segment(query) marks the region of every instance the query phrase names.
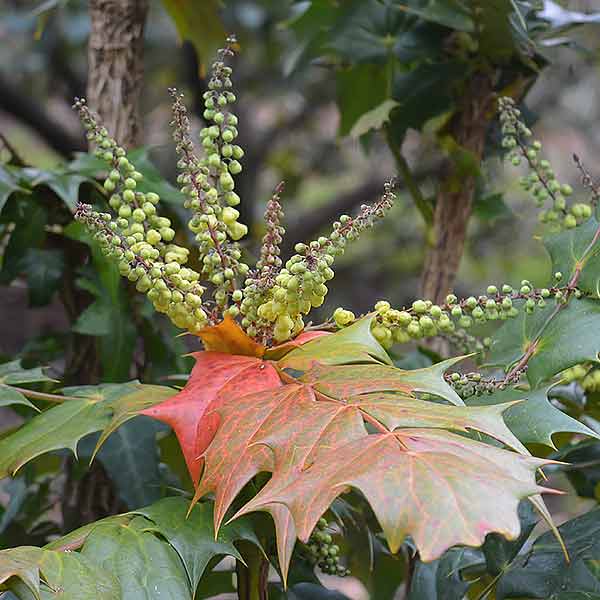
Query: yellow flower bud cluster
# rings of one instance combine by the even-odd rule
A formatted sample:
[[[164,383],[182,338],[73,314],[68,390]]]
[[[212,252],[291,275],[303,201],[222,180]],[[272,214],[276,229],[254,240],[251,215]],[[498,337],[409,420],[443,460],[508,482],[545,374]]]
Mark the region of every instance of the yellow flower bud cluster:
[[[75,103],[88,137],[96,146],[95,155],[108,163],[109,170],[103,186],[110,195],[108,202],[116,215],[115,219],[108,213],[99,213],[92,210],[91,206],[80,204],[75,217],[87,225],[105,253],[117,259],[120,273],[136,284],[136,290],[147,294],[157,311],[166,313],[177,326],[196,332],[207,324],[207,315],[202,306],[203,287],[199,284],[200,274],[191,268],[184,267],[188,260],[189,251],[173,242],[175,235],[170,219],[159,215],[157,208],[160,198],[155,192],[139,192],[138,187],[143,180],[143,176],[130,161],[124,149],[110,136],[104,127],[100,127],[83,99],[77,99]]]
[[[272,326],[273,338],[278,342],[286,341],[298,333],[304,326],[303,316],[308,314],[312,309],[322,305],[328,290],[326,283],[335,277],[332,267],[336,256],[343,254],[347,242],[358,238],[361,232],[373,225],[376,219],[383,217],[394,201],[393,182],[387,182],[381,197],[372,205],[362,205],[358,214],[353,218],[344,214],[333,225],[333,230],[328,237],[321,237],[307,244],[299,243],[295,246],[296,254],[290,258],[275,278],[274,284],[264,296],[264,301],[256,306],[251,296],[241,310],[246,314],[249,335],[255,334],[252,322],[264,323]]]
[[[140,248],[144,242],[137,242],[131,245],[129,239],[121,233],[117,224],[108,213],[99,213],[86,204],[79,204],[75,216],[77,220],[85,224],[105,255],[116,258],[120,274],[136,284],[136,289],[140,292],[145,293],[157,311],[166,313],[175,325],[195,333],[207,324],[208,317],[202,306],[202,296],[204,289],[199,283],[199,274],[191,269],[181,266],[187,259],[187,252],[177,247],[167,248],[166,254],[171,259],[168,263],[152,258],[142,256]]]

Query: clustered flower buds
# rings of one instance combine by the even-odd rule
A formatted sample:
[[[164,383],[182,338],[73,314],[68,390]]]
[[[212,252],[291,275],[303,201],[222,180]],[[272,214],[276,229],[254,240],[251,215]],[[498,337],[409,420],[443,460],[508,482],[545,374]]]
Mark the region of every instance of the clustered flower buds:
[[[347,242],[356,239],[363,230],[372,226],[376,219],[383,217],[394,201],[393,182],[387,182],[385,186],[384,194],[372,205],[363,205],[355,218],[343,214],[333,225],[333,230],[328,237],[321,237],[307,244],[299,243],[295,246],[296,254],[289,259],[275,278],[275,284],[268,292],[264,301],[257,305],[252,300],[252,294],[246,298],[246,304],[242,303],[242,311],[245,316],[248,334],[253,335],[272,324],[273,337],[275,341],[282,342],[297,334],[304,326],[302,315],[308,314],[312,308],[321,306],[328,291],[326,283],[334,277],[332,266],[336,256],[343,254]],[[254,285],[253,280],[248,280],[248,286]]]
[[[189,251],[173,242],[175,233],[168,218],[160,216],[157,211],[159,196],[153,192],[143,193],[136,190],[143,177],[129,160],[124,149],[111,138],[105,128],[99,126],[83,99],[76,99],[74,107],[78,110],[88,138],[96,147],[95,154],[108,164],[108,172],[103,188],[110,194],[109,204],[116,214],[114,219],[111,214],[93,211],[91,206],[80,203],[74,218],[84,223],[93,234],[103,251],[117,260],[121,274],[136,283],[137,290],[146,293],[156,309],[167,314],[177,326],[195,332],[206,326],[207,316],[202,306],[203,287],[198,283],[200,275],[192,269],[183,266],[187,262]]]
[[[166,313],[177,326],[196,333],[207,324],[207,315],[202,306],[202,295],[205,289],[198,283],[199,273],[182,266],[187,259],[187,253],[180,253],[168,245],[164,245],[160,250],[143,241],[137,241],[136,234],[126,235],[127,229],[119,226],[109,213],[95,212],[89,204],[79,204],[75,216],[76,220],[84,223],[100,246],[105,255],[113,257],[118,261],[120,273],[136,284],[136,290],[146,293],[157,311]]]
[[[334,224],[331,235],[295,247],[297,253],[283,265],[280,256],[280,246],[284,233],[280,200],[283,184],[277,187],[265,213],[266,229],[258,263],[253,271],[241,260],[242,253],[238,242],[247,232],[247,227],[238,221],[240,199],[235,191],[235,178],[242,170],[243,149],[236,144],[238,119],[231,109],[236,100],[232,87],[232,68],[225,63],[234,53],[235,38],[229,37],[212,66],[204,101],[206,126],[199,132],[203,155],[197,158],[191,137],[189,118],[180,94],[174,89],[169,90],[173,100],[173,135],[178,156],[179,182],[185,200],[184,205],[192,214],[188,225],[197,243],[202,267],[200,272],[185,267],[190,251],[174,243],[175,234],[170,220],[157,214],[158,194],[139,192],[138,185],[142,177],[125,153],[99,124],[82,100],[76,100],[75,106],[88,133],[88,138],[97,146],[96,155],[108,163],[108,175],[104,184],[114,216],[81,203],[75,217],[87,226],[104,251],[118,261],[120,272],[136,284],[137,289],[145,293],[158,311],[166,313],[176,325],[195,333],[227,316],[240,317],[242,329],[265,345],[290,339],[304,328],[303,318],[312,308],[321,306],[328,291],[325,283],[334,277],[332,267],[335,257],[343,253],[346,244],[384,215],[395,199],[392,182],[386,183],[384,193],[375,204],[362,206],[357,216],[342,215]],[[338,312],[335,321],[342,326],[355,319],[349,311]],[[200,280],[210,285],[213,301],[203,301],[205,289]]]
[[[268,338],[272,335],[272,326],[270,321],[265,320],[258,316],[257,308],[267,301],[271,290],[275,286],[276,278],[282,268],[282,261],[280,257],[280,247],[285,230],[281,224],[284,215],[280,201],[280,196],[283,190],[283,181],[276,188],[265,209],[264,217],[266,232],[263,237],[260,252],[260,257],[253,272],[246,280],[240,309],[243,316],[242,325],[251,336],[260,338],[266,343],[270,342]]]
[[[188,225],[195,236],[203,266],[202,275],[215,286],[214,299],[221,311],[228,308],[231,315],[236,316],[240,310],[232,296],[237,289],[236,279],[248,274],[248,266],[240,262],[241,251],[237,243],[247,232],[247,227],[238,222],[239,212],[235,207],[241,200],[235,192],[235,176],[243,170],[239,160],[245,155],[241,147],[232,143],[238,136],[238,118],[231,110],[231,105],[237,100],[232,90],[231,69],[223,60],[233,55],[234,37],[229,37],[227,46],[219,52],[218,60],[213,64],[207,91],[204,95],[205,110],[203,115],[209,126],[202,129],[200,135],[204,155],[202,159],[196,157],[190,134],[189,118],[180,94],[174,89],[170,90],[173,100],[173,115],[174,139],[179,157],[178,167],[181,171],[178,181],[186,198],[185,207],[192,210],[193,215]],[[235,303],[229,308],[231,299]]]
[[[333,538],[329,531],[330,525],[326,519],[320,518],[315,529],[312,533],[308,541],[307,546],[311,561],[318,566],[323,573],[331,575],[344,576],[349,575],[350,571],[346,567],[340,563],[340,547],[333,543]]]
[[[573,192],[571,185],[559,182],[549,161],[539,157],[543,145],[537,140],[530,143],[526,140],[532,136],[531,130],[522,122],[520,110],[516,107],[513,98],[504,97],[499,100],[500,119],[503,138],[502,145],[507,151],[507,157],[513,165],[519,166],[524,160],[530,173],[520,178],[520,184],[523,189],[530,193],[539,208],[545,208],[540,213],[539,217],[541,222],[550,224],[556,229],[564,228],[571,229],[589,218],[592,213],[592,207],[586,203],[572,203],[569,207],[567,199]],[[551,207],[546,208],[549,203]]]
[[[522,280],[520,286],[516,289],[507,284],[498,287],[494,285],[487,286],[486,294],[459,299],[453,294],[449,294],[443,304],[437,305],[429,300],[419,299],[414,301],[410,307],[400,310],[392,308],[389,302],[382,300],[376,303],[374,307],[376,316],[372,324],[372,333],[381,345],[388,349],[395,343],[406,343],[410,341],[437,336],[444,336],[457,345],[468,351],[474,350],[479,351],[492,345],[489,337],[480,341],[463,331],[477,324],[482,324],[488,321],[504,320],[515,317],[522,311],[530,314],[536,309],[544,308],[551,299],[563,304],[572,295],[578,299],[584,294],[576,288],[567,286],[560,287],[558,283],[562,278],[562,273],[556,272],[554,277],[558,285],[547,288],[534,288],[529,280]],[[341,328],[352,323],[355,319],[354,314],[340,307],[334,312],[333,319],[336,325]]]
[[[473,396],[480,396],[486,394],[491,394],[497,391],[501,391],[505,389],[507,385],[517,383],[522,373],[516,371],[508,378],[503,377],[498,379],[491,377],[483,377],[479,372],[461,373],[457,372],[447,373],[444,376],[445,379],[463,399]]]

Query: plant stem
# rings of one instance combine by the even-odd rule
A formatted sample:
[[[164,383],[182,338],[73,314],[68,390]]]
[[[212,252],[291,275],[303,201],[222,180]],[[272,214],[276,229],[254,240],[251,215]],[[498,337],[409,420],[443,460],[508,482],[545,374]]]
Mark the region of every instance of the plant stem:
[[[240,552],[246,564],[245,565],[240,561],[236,561],[237,587],[237,592],[239,600],[268,600],[268,581],[269,563],[259,548],[250,542],[240,542],[238,545]]]
[[[424,197],[412,172],[408,164],[399,147],[396,143],[388,127],[386,130],[387,141],[396,162],[398,169],[415,205],[421,214],[427,226],[430,226],[433,222],[433,208],[431,203]]]

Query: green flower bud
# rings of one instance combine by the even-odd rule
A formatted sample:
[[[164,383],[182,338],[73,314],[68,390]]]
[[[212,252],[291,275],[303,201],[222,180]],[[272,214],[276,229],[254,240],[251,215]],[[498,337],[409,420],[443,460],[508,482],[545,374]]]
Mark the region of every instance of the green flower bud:
[[[472,296],[471,296],[466,299],[465,303],[465,307],[471,310],[472,310],[478,306],[478,302],[476,298]]]
[[[137,208],[133,211],[132,215],[133,219],[136,223],[143,223],[145,220],[147,215],[146,215],[145,211],[139,208]]]
[[[477,306],[473,309],[472,314],[473,318],[479,320],[484,318],[484,312],[482,308],[478,306]]]
[[[460,318],[463,314],[462,308],[459,306],[453,306],[451,310],[451,315],[455,318]]]
[[[442,311],[441,308],[437,305],[433,305],[429,310],[429,314],[435,319],[440,319],[438,318],[442,315]]]
[[[162,227],[159,231],[161,236],[164,241],[168,242],[173,240],[175,236],[175,232],[172,228],[168,227]]]
[[[146,241],[153,246],[157,244],[161,241],[161,234],[157,231],[153,229],[151,229],[146,232]]]
[[[415,313],[419,314],[424,313],[427,311],[427,306],[424,300],[417,300],[413,302],[412,307]]]
[[[232,191],[235,185],[234,180],[228,172],[223,172],[220,176],[219,181],[222,188],[226,191]]]
[[[229,163],[228,169],[229,167],[229,172],[234,175],[239,174],[242,170],[242,165],[236,160],[234,160]]]
[[[243,149],[239,146],[234,144],[233,149],[233,158],[234,158],[238,160],[244,157],[244,153]]]

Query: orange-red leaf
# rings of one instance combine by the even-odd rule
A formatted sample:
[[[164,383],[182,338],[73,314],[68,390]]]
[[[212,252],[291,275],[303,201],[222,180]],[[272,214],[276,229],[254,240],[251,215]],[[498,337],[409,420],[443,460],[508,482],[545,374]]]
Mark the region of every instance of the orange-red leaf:
[[[173,428],[177,436],[193,481],[197,483],[201,472],[202,464],[200,457],[210,443],[218,426],[219,418],[214,409],[231,397],[235,398],[261,390],[267,390],[282,385],[276,370],[271,364],[256,357],[234,355],[217,352],[200,352],[193,354],[196,361],[189,380],[183,390],[174,396],[141,412],[166,423]]]
[[[201,330],[198,334],[202,341],[206,350],[237,355],[260,357],[264,355],[266,348],[255,341],[246,334],[231,316],[226,315],[223,321],[214,326],[206,327]]]
[[[257,510],[270,513],[275,522],[282,575],[286,575],[296,535],[306,541],[319,517],[339,494],[352,487],[359,489],[372,505],[392,549],[396,549],[407,534],[414,536],[423,554],[433,559],[455,543],[478,545],[489,531],[499,531],[509,536],[517,535],[519,523],[516,510],[519,501],[543,491],[535,483],[535,471],[543,462],[445,431],[480,431],[527,455],[527,451],[504,424],[501,414],[511,405],[477,408],[427,402],[414,397],[412,385],[402,382],[402,371],[380,365],[341,367],[316,365],[296,382],[282,387],[224,401],[213,409],[220,420],[216,435],[204,454],[205,468],[193,501],[213,492],[215,496],[215,529],[219,528],[227,512],[242,488],[259,472],[271,472],[271,478],[261,491],[237,512],[236,516]],[[488,506],[496,502],[500,513],[496,518]]]

